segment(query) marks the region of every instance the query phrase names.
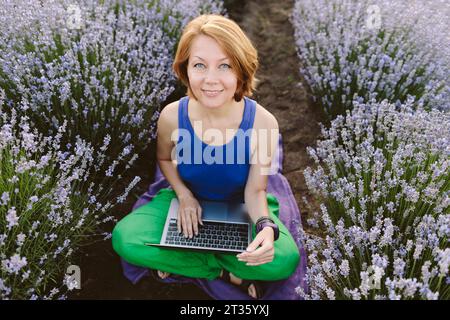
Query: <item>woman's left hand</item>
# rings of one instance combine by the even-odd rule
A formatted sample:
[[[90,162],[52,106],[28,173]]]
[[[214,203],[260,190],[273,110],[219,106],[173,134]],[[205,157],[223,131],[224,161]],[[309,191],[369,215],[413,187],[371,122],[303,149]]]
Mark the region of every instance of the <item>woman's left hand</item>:
[[[238,260],[246,262],[248,266],[255,266],[267,263],[273,261],[275,251],[274,248],[274,230],[270,227],[265,227],[256,235],[255,239],[251,242],[246,251],[237,255]],[[258,248],[259,244],[262,246]]]

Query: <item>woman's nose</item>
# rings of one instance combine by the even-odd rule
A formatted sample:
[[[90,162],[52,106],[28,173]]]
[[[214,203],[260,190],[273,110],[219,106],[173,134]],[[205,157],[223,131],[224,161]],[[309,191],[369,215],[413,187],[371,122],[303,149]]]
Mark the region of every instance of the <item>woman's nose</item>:
[[[218,82],[219,76],[218,70],[213,70],[212,68],[208,70],[207,71],[205,75],[205,82],[213,84]]]

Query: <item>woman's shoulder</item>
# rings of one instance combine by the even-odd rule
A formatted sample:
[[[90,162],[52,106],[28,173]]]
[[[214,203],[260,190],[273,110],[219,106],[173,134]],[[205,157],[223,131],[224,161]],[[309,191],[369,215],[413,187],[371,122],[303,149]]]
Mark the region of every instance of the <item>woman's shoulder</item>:
[[[178,102],[181,100],[177,100],[168,104],[164,107],[162,109],[159,115],[158,123],[158,127],[161,132],[164,132],[168,134],[171,133],[178,128]]]
[[[256,103],[256,107],[255,118],[253,126],[253,130],[254,128],[259,139],[251,139],[251,153],[256,156],[257,145],[266,144],[267,146],[266,150],[272,150],[274,141],[275,145],[278,140],[278,136],[279,132],[278,122],[275,116],[268,110],[264,107],[258,103]],[[268,135],[259,136],[260,132],[265,132],[263,131],[268,131]],[[275,136],[275,140],[273,139]]]
[[[162,125],[167,126],[175,130],[178,126],[178,106],[181,99],[176,101],[175,101],[168,104],[164,107],[160,113],[160,115],[159,120]]]
[[[257,102],[256,103],[255,117],[254,124],[253,128],[274,129],[278,129],[278,123],[276,117],[268,110]]]

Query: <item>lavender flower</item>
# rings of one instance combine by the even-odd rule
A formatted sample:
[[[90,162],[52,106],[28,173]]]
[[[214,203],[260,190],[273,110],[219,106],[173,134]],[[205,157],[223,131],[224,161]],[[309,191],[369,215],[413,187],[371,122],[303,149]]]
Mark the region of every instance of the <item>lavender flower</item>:
[[[301,73],[311,88],[315,99],[319,99],[330,120],[352,108],[354,101],[359,102],[388,99],[397,105],[405,102],[410,98],[416,99],[418,107],[450,109],[450,84],[448,76],[450,67],[450,39],[448,34],[450,7],[445,0],[428,0],[420,1],[398,0],[394,1],[388,0],[362,1],[354,0],[297,0],[290,20],[294,26],[298,55],[302,62]],[[370,12],[370,8],[375,6],[379,12]],[[373,20],[379,20],[378,24],[373,25]]]
[[[0,298],[25,298],[42,299],[65,298],[60,285],[65,279],[57,272],[70,264],[70,255],[77,250],[82,238],[93,233],[95,229],[115,218],[107,215],[118,203],[122,203],[141,178],[137,177],[128,182],[119,169],[129,170],[138,157],[155,137],[155,126],[162,104],[175,89],[175,78],[171,70],[174,50],[182,29],[191,19],[202,13],[222,13],[224,9],[221,0],[203,0],[115,1],[83,0],[76,2],[81,12],[79,26],[75,27],[70,19],[68,7],[74,3],[70,0],[48,0],[44,6],[40,0],[25,1],[4,1],[0,7],[0,121],[0,173],[5,184],[0,186],[0,225],[6,226],[0,237],[0,259],[2,263],[1,275],[8,272],[8,277],[0,280]],[[123,184],[124,195],[104,188],[118,181]],[[105,239],[110,238],[110,232],[101,232]],[[37,250],[36,244],[46,246]]]
[[[15,226],[18,225],[19,218],[16,213],[15,207],[13,207],[9,209],[7,214],[6,217],[6,222],[8,223],[7,228],[10,229]]]
[[[27,260],[25,257],[21,257],[17,254],[15,254],[9,259],[2,260],[2,267],[7,273],[16,274],[25,266],[27,265]]]
[[[48,0],[43,6],[40,0],[8,1],[0,6],[0,63],[2,98],[5,102],[4,111],[10,114],[12,107],[28,116],[32,125],[24,129],[23,143],[31,150],[34,145],[27,139],[33,127],[43,134],[56,135],[60,127],[67,121],[65,133],[60,137],[62,145],[71,146],[79,139],[83,139],[95,150],[103,154],[90,170],[89,177],[105,185],[113,184],[117,178],[109,169],[113,166],[131,168],[139,153],[144,151],[149,145],[149,138],[154,138],[154,127],[162,104],[175,89],[176,80],[171,69],[175,48],[183,27],[193,18],[202,13],[222,13],[224,9],[221,0],[162,0],[151,2],[145,0],[129,1],[123,0],[115,1],[83,0],[77,2],[81,16],[80,28],[71,26],[69,7],[74,4],[72,0]],[[20,165],[19,173],[31,169],[35,164],[28,162]],[[110,148],[104,149],[106,139]],[[63,150],[61,157],[67,156]]]
[[[6,226],[0,237],[0,273],[9,275],[1,280],[4,287],[0,294],[3,299],[36,297],[49,298],[55,297],[55,290],[53,295],[43,289],[53,282],[57,286],[54,279],[63,278],[57,270],[64,270],[64,266],[70,264],[70,256],[80,243],[81,235],[86,236],[94,232],[93,227],[97,227],[115,218],[107,215],[107,211],[119,203],[105,202],[105,193],[100,191],[100,187],[92,183],[90,189],[82,186],[89,173],[89,169],[94,166],[93,150],[87,143],[80,139],[66,151],[66,157],[61,157],[60,135],[52,136],[44,136],[30,129],[27,116],[18,116],[13,108],[11,117],[2,113],[0,120],[0,173],[4,182],[0,187],[3,202],[0,206],[0,224]],[[18,189],[13,198],[7,190]],[[66,124],[59,128],[59,133],[63,135]],[[134,187],[134,183],[126,191],[126,195]],[[46,252],[43,256],[42,249]]]
[[[305,246],[309,254],[308,276],[310,289],[309,293],[298,291],[306,299],[328,298],[332,289],[335,299],[448,299],[449,289],[445,280],[448,276],[449,260],[448,238],[450,234],[450,220],[448,196],[450,192],[450,174],[448,168],[450,161],[450,114],[436,109],[425,111],[411,105],[415,103],[411,100],[404,104],[396,105],[384,101],[380,103],[374,101],[364,104],[355,101],[355,108],[332,121],[329,129],[322,128],[322,138],[317,143],[317,147],[309,150],[316,162],[315,168],[306,168],[304,175],[309,191],[321,199],[321,215],[319,223],[324,236],[303,235]]]

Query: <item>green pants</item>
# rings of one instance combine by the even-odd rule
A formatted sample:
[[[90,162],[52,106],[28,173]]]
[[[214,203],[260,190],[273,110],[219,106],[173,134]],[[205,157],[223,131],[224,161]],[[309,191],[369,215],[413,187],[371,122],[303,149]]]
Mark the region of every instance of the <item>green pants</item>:
[[[267,200],[270,216],[279,227],[280,233],[279,239],[274,242],[275,250],[275,255],[272,262],[256,266],[246,266],[246,262],[242,262],[237,259],[236,254],[201,252],[178,249],[147,246],[143,243],[159,243],[161,238],[170,203],[177,194],[171,189],[165,188],[160,190],[150,202],[138,208],[118,222],[112,233],[112,242],[114,250],[126,261],[134,265],[146,267],[192,278],[204,278],[212,280],[219,276],[222,269],[226,269],[239,278],[253,280],[264,280],[268,281],[286,279],[295,271],[300,259],[298,247],[287,229],[278,218],[279,203],[275,196],[269,193],[267,195]],[[252,224],[253,238],[255,237],[255,225]]]

